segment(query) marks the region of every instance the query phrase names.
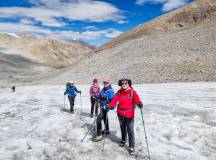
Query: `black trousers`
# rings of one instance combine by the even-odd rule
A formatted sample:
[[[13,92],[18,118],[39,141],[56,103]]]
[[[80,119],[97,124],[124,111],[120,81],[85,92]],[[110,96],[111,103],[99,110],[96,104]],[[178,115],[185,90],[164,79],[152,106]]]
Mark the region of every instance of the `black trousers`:
[[[104,121],[104,125],[106,130],[109,130],[108,113],[106,110],[101,110],[99,115],[98,115],[97,119],[96,123],[97,121],[97,135],[101,135],[102,133],[102,119]]]
[[[98,107],[99,103],[97,99],[92,97],[90,98],[91,102],[91,115],[93,115],[95,109],[95,115],[98,115]]]
[[[135,144],[135,140],[134,127],[134,119],[132,118],[127,118],[120,115],[118,115],[119,122],[120,124],[122,139],[122,141],[126,141],[127,139],[127,135],[128,133],[129,141],[129,147],[134,148]]]
[[[70,104],[70,110],[71,112],[74,111],[74,108],[75,96],[68,96],[68,97]]]

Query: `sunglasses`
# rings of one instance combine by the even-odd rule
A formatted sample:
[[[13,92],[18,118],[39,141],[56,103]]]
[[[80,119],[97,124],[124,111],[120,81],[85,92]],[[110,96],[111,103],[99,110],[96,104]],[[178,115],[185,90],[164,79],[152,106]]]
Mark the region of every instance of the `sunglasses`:
[[[121,85],[125,85],[129,83],[127,82],[122,82]]]
[[[110,84],[107,82],[103,82],[103,84]]]

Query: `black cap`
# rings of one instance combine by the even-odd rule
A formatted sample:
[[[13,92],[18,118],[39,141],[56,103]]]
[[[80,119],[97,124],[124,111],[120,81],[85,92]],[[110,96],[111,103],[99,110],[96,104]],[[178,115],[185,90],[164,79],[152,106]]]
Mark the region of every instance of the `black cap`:
[[[122,82],[123,81],[127,81],[130,87],[132,86],[132,81],[129,79],[121,79],[118,81],[118,85],[121,86]]]

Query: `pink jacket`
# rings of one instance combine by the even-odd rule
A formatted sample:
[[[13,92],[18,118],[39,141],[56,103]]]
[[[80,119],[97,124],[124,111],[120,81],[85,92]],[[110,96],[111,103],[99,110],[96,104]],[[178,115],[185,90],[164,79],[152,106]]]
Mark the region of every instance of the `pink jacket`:
[[[99,85],[92,85],[89,90],[90,96],[99,96],[100,94],[100,89]]]

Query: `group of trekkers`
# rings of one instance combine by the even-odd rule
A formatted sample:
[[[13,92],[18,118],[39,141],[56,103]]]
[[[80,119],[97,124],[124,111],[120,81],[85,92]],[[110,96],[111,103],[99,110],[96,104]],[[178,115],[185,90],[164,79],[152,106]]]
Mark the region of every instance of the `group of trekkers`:
[[[103,87],[101,91],[97,79],[94,79],[92,85],[89,90],[91,105],[90,117],[94,117],[94,112],[96,117],[97,133],[94,139],[94,143],[100,141],[103,139],[103,135],[110,134],[109,126],[108,115],[109,110],[112,110],[117,107],[117,114],[120,126],[121,132],[121,140],[118,146],[122,147],[126,144],[127,140],[127,134],[129,141],[129,153],[134,156],[135,152],[135,142],[134,127],[135,105],[142,109],[143,108],[143,104],[140,99],[137,93],[132,86],[132,81],[128,79],[123,79],[119,80],[118,84],[120,88],[115,94],[112,87],[110,78],[103,79]],[[67,84],[66,90],[64,94],[68,94],[70,105],[70,111],[74,113],[74,101],[77,93],[82,93],[76,87],[73,82]],[[104,130],[102,130],[102,120],[104,123]],[[100,106],[100,111],[98,115],[98,109]]]

